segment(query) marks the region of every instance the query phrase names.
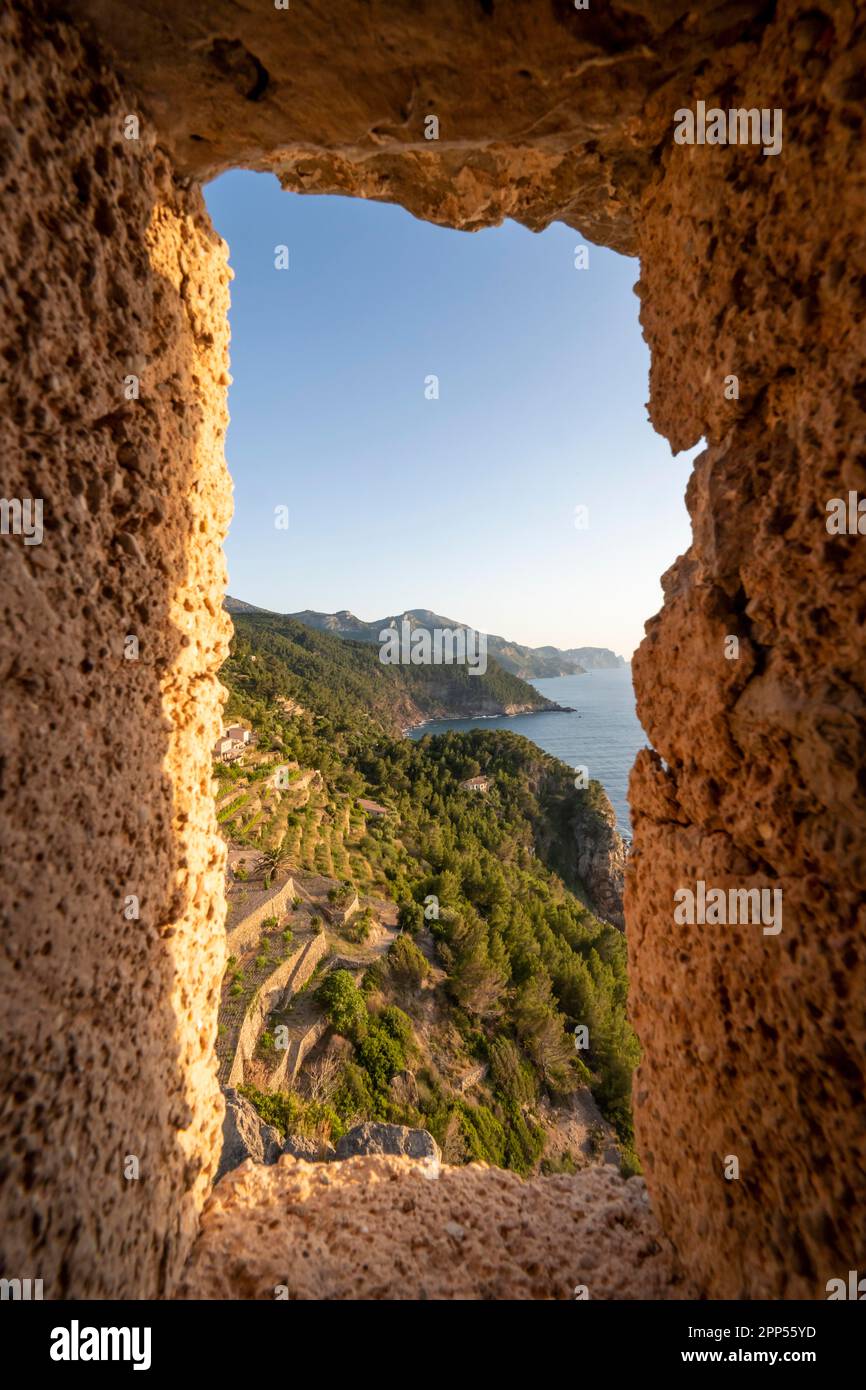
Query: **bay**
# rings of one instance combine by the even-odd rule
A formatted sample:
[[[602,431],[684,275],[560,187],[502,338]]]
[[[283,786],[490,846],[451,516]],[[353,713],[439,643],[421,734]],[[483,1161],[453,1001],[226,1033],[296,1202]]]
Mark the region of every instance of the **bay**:
[[[637,718],[630,666],[618,668],[595,670],[582,675],[556,677],[530,682],[540,693],[559,704],[572,707],[574,713],[541,712],[467,720],[432,721],[410,731],[409,736],[416,740],[424,735],[457,730],[496,728],[509,729],[534,741],[541,749],[572,767],[586,765],[590,777],[602,783],[614,808],[620,833],[631,836],[627,791],[628,776],[637,751],[649,742]]]

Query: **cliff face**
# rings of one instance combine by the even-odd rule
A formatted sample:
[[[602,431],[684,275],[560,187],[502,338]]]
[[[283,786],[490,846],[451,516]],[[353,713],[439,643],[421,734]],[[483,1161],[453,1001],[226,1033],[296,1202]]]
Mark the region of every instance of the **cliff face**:
[[[576,851],[576,873],[590,895],[595,910],[599,916],[619,927],[624,928],[623,898],[626,857],[625,845],[616,827],[616,816],[608,799],[602,791],[592,804],[579,809],[573,823]]]
[[[501,715],[510,716],[546,709],[555,710],[559,708],[552,702],[544,701],[542,697],[524,702],[504,701],[483,690],[479,682],[453,682],[444,673],[441,678],[425,679],[423,689],[405,693],[397,707],[405,727],[417,726],[435,720],[488,718]]]
[[[418,216],[470,230],[512,216],[534,229],[560,218],[597,242],[641,255],[641,321],[652,350],[651,418],[676,449],[707,439],[688,491],[694,542],[665,578],[665,604],[633,664],[641,718],[660,756],[641,755],[630,787],[636,835],[626,897],[634,1017],[645,1056],[635,1097],[638,1142],[655,1211],[696,1285],[709,1296],[823,1296],[824,1281],[858,1265],[866,1170],[862,1096],[865,866],[863,538],[826,532],[826,500],[864,490],[863,39],[866,5],[635,0],[623,7],[469,5],[453,0],[422,10],[394,0],[282,11],[228,2],[80,0],[73,12],[110,57],[36,6],[9,5],[0,22],[4,123],[0,132],[5,313],[2,318],[4,496],[45,499],[46,535],[40,546],[4,535],[2,661],[12,699],[3,722],[4,952],[7,1177],[2,1193],[6,1268],[43,1274],[47,1295],[158,1294],[174,1287],[218,1158],[221,1110],[213,1056],[216,992],[222,961],[221,863],[208,788],[227,626],[221,613],[228,492],[224,461],[227,278],[224,249],[208,226],[194,180],[233,165],[274,170],[287,188],[397,200]],[[784,151],[674,145],[675,110],[727,100],[785,112]],[[673,894],[700,879],[721,887],[781,887],[784,930],[675,925]],[[274,1278],[284,1233],[263,1221],[287,1194],[270,1168],[238,1199],[231,1240]],[[550,1260],[566,1271],[577,1179],[538,1180]],[[532,1220],[492,1256],[522,1272],[478,1287],[531,1290]],[[380,1224],[402,1211],[400,1187],[370,1169],[360,1188]],[[465,1287],[459,1259],[438,1262],[435,1292]],[[494,1243],[501,1209],[494,1195],[485,1224]],[[123,1177],[127,1155],[139,1157],[143,1181]],[[142,119],[138,142],[123,135],[130,112]],[[141,642],[137,662],[122,655],[128,634]],[[346,1268],[366,1236],[353,1225]],[[124,397],[126,377],[140,377],[139,400]],[[428,114],[439,120],[438,141],[424,138]],[[138,919],[123,915],[128,896],[141,900]],[[495,1193],[489,1174],[462,1180]]]

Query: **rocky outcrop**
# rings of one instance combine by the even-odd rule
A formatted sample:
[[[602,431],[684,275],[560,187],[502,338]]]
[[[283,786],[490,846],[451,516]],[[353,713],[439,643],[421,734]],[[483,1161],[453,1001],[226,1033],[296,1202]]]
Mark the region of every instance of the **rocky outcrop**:
[[[354,1127],[338,1140],[336,1146],[336,1158],[345,1159],[361,1155],[392,1155],[415,1159],[433,1160],[437,1165],[441,1158],[439,1147],[431,1134],[426,1131],[393,1124],[367,1122]]]
[[[299,1136],[288,1136],[283,1146],[282,1152],[287,1155],[310,1162],[331,1161],[335,1156],[334,1146],[329,1143]]]
[[[593,1167],[573,1176],[521,1180],[515,1174],[478,1165],[436,1169],[406,1158],[371,1156],[326,1164],[309,1164],[285,1156],[274,1166],[247,1164],[225,1178],[213,1192],[179,1297],[195,1299],[515,1299],[622,1299],[681,1298],[695,1296],[653,1218],[642,1179],[623,1180],[609,1167]]]
[[[576,854],[575,872],[589,895],[594,909],[598,916],[621,928],[625,925],[623,911],[623,898],[626,851],[624,842],[617,829],[615,812],[608,798],[598,784],[592,784],[592,796],[584,799],[575,811],[572,821]]]
[[[404,1069],[399,1071],[394,1075],[389,1084],[389,1089],[392,1098],[398,1106],[417,1106],[419,1094],[417,1081],[415,1075],[411,1070]]]
[[[216,1183],[227,1173],[248,1159],[261,1164],[273,1164],[284,1150],[278,1130],[263,1121],[251,1103],[234,1088],[226,1088],[223,1092],[225,1107],[222,1150],[215,1179]]]
[[[343,0],[338,31],[326,9],[275,14],[224,0],[191,0],[173,9],[162,0],[128,6],[125,0],[77,0],[76,13],[113,51],[155,119],[183,174],[201,179],[235,165],[273,172],[289,191],[352,195],[399,203],[420,219],[473,231],[512,218],[535,231],[561,220],[597,243],[635,254],[641,195],[656,175],[658,153],[693,74],[715,65],[708,78],[730,83],[752,58],[751,43],[767,21],[766,0],[724,0],[709,7],[686,0],[630,0],[628,6],[595,4],[580,12],[571,0],[528,5],[442,0],[432,9],[407,8],[405,0],[379,0],[373,17],[366,0]]]

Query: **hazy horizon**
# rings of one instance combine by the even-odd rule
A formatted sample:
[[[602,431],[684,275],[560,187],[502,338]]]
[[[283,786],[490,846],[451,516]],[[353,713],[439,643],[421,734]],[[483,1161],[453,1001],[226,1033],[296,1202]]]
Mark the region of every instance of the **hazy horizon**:
[[[557,647],[555,643],[537,643],[525,642],[520,635],[510,632],[492,632],[478,627],[465,619],[455,615],[439,613],[425,605],[421,604],[392,608],[386,613],[376,615],[370,618],[365,617],[355,609],[345,607],[329,610],[308,606],[302,609],[271,609],[263,604],[257,604],[245,596],[227,592],[226,597],[283,616],[290,616],[303,612],[310,612],[334,616],[341,613],[346,613],[366,624],[370,624],[407,613],[423,611],[431,612],[453,624],[462,624],[488,636],[501,638],[528,647]],[[573,648],[604,647],[615,651],[617,655],[625,655],[606,644],[601,644],[578,641],[568,643],[568,647],[558,647],[559,651]]]

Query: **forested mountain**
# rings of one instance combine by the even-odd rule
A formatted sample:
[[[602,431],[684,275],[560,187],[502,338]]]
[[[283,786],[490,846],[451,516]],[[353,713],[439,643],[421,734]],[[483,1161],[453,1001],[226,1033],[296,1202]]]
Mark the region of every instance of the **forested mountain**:
[[[485,634],[488,652],[504,670],[524,680],[546,678],[583,673],[587,670],[613,668],[625,665],[624,659],[607,648],[585,647],[563,650],[548,646],[534,648],[494,634]],[[346,609],[330,614],[306,610],[287,615],[309,627],[354,641],[379,643],[382,630],[400,625],[405,619],[412,628],[468,629],[468,625],[444,617],[426,609],[418,608],[367,623]],[[224,604],[230,613],[261,613],[265,611],[228,596]]]
[[[448,1150],[528,1172],[542,1160],[546,1131],[541,1119],[586,1083],[619,1136],[627,1170],[634,1171],[629,1091],[638,1048],[626,1015],[626,948],[621,930],[599,918],[575,870],[586,836],[609,836],[610,806],[598,782],[576,790],[573,772],[526,739],[507,731],[454,732],[414,741],[396,736],[407,712],[440,699],[439,671],[382,665],[375,650],[267,613],[236,614],[235,639],[222,678],[231,693],[226,714],[247,719],[256,731],[258,746],[322,771],[325,823],[349,825],[360,798],[371,798],[389,813],[362,826],[358,851],[397,905],[404,935],[358,987],[338,970],[321,994],[335,1027],[355,1048],[329,1106],[335,1126],[363,1116],[428,1128]],[[467,1059],[486,1073],[470,1100],[445,1086],[428,1035],[430,1008]],[[415,944],[426,942],[444,979],[419,1013],[417,989],[429,967]],[[486,678],[464,677],[472,685],[488,680],[491,699],[510,700],[525,687],[493,666]],[[299,1099],[256,1096],[265,1116],[313,1114]],[[391,1082],[410,1063],[418,1093],[397,1101]],[[467,778],[486,777],[484,795],[463,789]],[[573,1034],[579,1024],[587,1029],[588,1047],[578,1052]]]
[[[424,666],[382,663],[377,649],[368,642],[350,642],[312,629],[296,619],[254,611],[234,614],[236,636],[232,669],[235,685],[253,679],[257,691],[280,693],[335,719],[364,712],[393,734],[429,719],[466,718],[561,708],[489,659],[485,673],[471,673],[464,664]],[[251,642],[255,645],[255,671],[248,659]]]

